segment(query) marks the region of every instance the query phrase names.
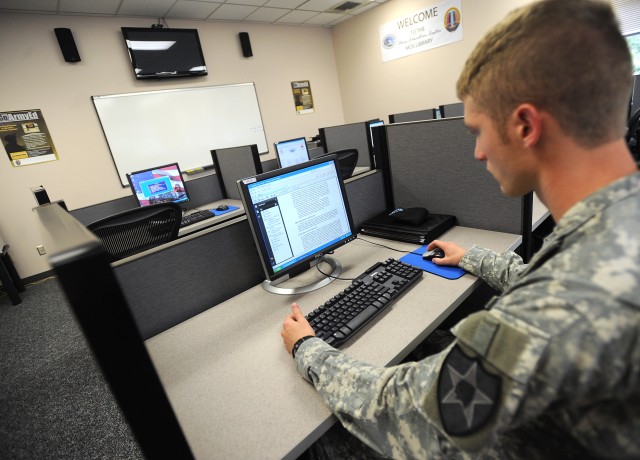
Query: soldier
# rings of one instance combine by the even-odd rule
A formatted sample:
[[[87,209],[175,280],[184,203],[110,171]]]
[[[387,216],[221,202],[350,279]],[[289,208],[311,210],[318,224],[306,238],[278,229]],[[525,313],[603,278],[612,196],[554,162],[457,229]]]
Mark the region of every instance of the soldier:
[[[484,161],[505,194],[517,197],[534,190],[557,222],[553,232],[527,266],[513,253],[499,254],[476,246],[466,250],[451,242],[433,241],[428,248],[439,247],[446,253],[437,263],[459,265],[501,292],[483,310],[466,318],[452,329],[456,339],[444,351],[421,360],[386,368],[361,363],[318,339],[295,303],[280,332],[300,374],[312,383],[346,429],[383,455],[395,458],[459,458],[468,455],[484,458],[615,457],[640,458],[640,176],[623,139],[632,78],[631,57],[609,4],[588,0],[545,0],[517,9],[488,33],[471,53],[457,84],[458,95],[465,105],[465,122],[477,136],[475,158]]]

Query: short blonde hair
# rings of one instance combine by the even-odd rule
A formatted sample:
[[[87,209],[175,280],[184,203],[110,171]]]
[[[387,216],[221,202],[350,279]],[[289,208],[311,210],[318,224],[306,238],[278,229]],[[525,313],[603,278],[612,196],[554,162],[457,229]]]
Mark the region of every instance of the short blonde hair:
[[[543,0],[515,10],[484,36],[468,58],[457,84],[458,97],[462,100],[468,96],[472,97],[478,108],[492,117],[499,132],[504,136],[505,123],[510,113],[521,103],[531,103],[553,115],[565,133],[584,146],[596,146],[619,138],[625,134],[632,83],[632,61],[626,41],[619,31],[617,20],[609,4],[591,0]]]

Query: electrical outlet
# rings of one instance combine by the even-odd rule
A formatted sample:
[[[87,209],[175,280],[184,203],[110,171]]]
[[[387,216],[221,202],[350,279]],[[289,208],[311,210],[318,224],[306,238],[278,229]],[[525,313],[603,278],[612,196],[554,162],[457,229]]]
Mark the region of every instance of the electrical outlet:
[[[37,248],[36,248],[38,252],[41,256],[46,254],[46,250],[44,246],[45,245],[39,245],[41,246],[37,246]]]

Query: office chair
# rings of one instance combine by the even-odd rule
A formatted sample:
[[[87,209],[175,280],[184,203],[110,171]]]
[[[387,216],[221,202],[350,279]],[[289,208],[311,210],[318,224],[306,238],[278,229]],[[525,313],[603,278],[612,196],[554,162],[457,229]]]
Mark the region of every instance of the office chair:
[[[337,155],[337,162],[340,173],[342,180],[345,180],[351,177],[354,171],[358,161],[358,150],[354,148],[350,149],[343,149],[330,152],[324,155]]]
[[[177,238],[182,216],[182,210],[178,204],[170,202],[132,209],[104,218],[87,225],[87,228],[99,238],[111,262],[119,260],[173,240]]]

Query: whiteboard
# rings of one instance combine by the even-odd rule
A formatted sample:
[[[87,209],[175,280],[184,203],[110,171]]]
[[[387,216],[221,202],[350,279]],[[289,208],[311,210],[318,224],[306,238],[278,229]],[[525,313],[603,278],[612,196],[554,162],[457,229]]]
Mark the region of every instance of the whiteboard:
[[[256,144],[260,153],[268,153],[268,148],[254,83],[244,83],[231,85],[200,87],[100,96],[91,96],[122,184],[127,187],[126,173],[177,162],[182,171],[212,165],[210,150]]]

